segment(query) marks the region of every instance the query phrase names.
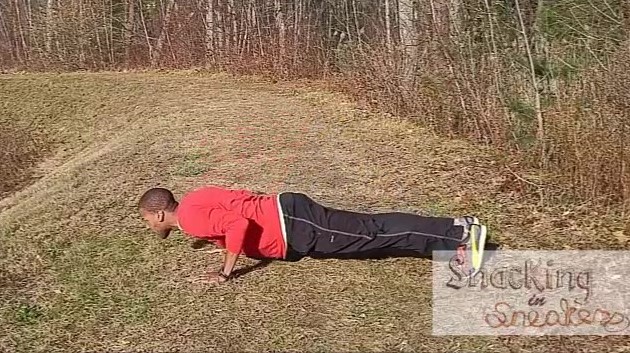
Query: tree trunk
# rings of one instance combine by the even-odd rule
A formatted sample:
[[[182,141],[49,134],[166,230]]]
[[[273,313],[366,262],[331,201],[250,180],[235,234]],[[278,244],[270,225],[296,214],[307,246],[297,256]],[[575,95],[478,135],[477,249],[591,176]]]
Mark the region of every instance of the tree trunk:
[[[416,30],[414,24],[414,4],[413,0],[399,0],[398,10],[400,43],[403,56],[403,79],[406,89],[410,89],[413,82],[413,77],[415,73],[416,56],[417,48],[417,39]]]
[[[109,12],[110,12],[108,17],[109,19],[109,27],[108,25],[109,33],[107,37],[108,39],[108,46],[109,52],[110,64],[114,65],[115,63],[114,46],[114,24],[113,26],[114,18],[114,9],[113,0],[109,0]]]
[[[128,67],[131,53],[131,43],[134,32],[135,16],[135,0],[127,0],[127,8],[125,29],[124,40],[125,59],[125,63]]]
[[[262,39],[261,25],[260,24],[261,18],[258,16],[257,7],[253,7],[252,12],[253,18],[257,28],[259,47],[259,55],[264,58],[265,52]]]
[[[235,9],[234,0],[228,0],[228,10],[229,16],[231,23],[231,42],[230,47],[233,48],[232,52],[237,55],[239,46],[238,39],[238,28]]]
[[[28,33],[28,41],[29,49],[31,49],[36,48],[32,45],[34,45],[33,40],[36,37],[33,35],[34,31],[33,23],[32,8],[32,1],[30,0],[26,0],[27,4],[27,13]]]
[[[311,30],[311,26],[310,17],[308,13],[307,12],[306,21],[306,33],[305,48],[305,52],[304,50],[305,55],[309,55],[310,54],[310,50]],[[310,0],[306,0],[307,2],[306,8],[310,10]]]
[[[385,16],[386,38],[386,47],[388,51],[388,54],[391,54],[392,48],[391,27],[391,21],[390,0],[385,0]]]
[[[28,49],[25,38],[24,33],[21,16],[22,17],[20,9],[20,5],[18,0],[15,0],[14,5],[15,3],[16,17],[16,31],[19,35],[20,45],[16,45],[16,52],[17,50],[19,55],[20,46],[23,54],[24,60],[28,60],[28,55],[27,51]]]
[[[240,49],[239,54],[239,58],[242,60],[246,52],[248,46],[249,34],[249,20],[248,16],[249,12],[245,6],[241,6],[240,15],[240,23],[239,28],[242,34],[238,36],[239,40],[239,45]]]
[[[84,9],[82,0],[78,0],[78,6],[79,10],[78,17],[78,21],[79,27],[77,31],[79,50],[79,67],[83,69],[86,67],[86,53],[85,55],[87,44],[86,46],[85,20]]]
[[[4,39],[5,40],[0,41],[0,43],[6,43],[10,41],[6,23],[5,17],[2,11],[3,10],[0,6],[0,38]]]
[[[255,38],[255,34],[257,27],[255,16],[254,7],[255,6],[251,0],[248,3],[248,9],[247,7],[248,16],[247,14],[248,20],[248,30],[249,32],[247,46],[247,52],[250,57],[255,56],[255,49],[256,45]]]
[[[361,31],[359,23],[357,6],[356,1],[357,0],[352,0],[352,5],[354,22],[356,34],[356,38],[357,46],[360,50],[361,46]]]
[[[630,53],[630,0],[621,0],[621,4],[620,9],[621,13],[622,25],[625,36],[626,45],[629,53]]]
[[[462,17],[461,13],[462,5],[462,0],[450,0],[448,7],[449,29],[449,33],[451,38],[455,37],[459,37],[462,25]]]
[[[161,30],[157,40],[156,45],[155,51],[152,62],[152,66],[157,66],[161,57],[163,53],[164,40],[167,38],[168,32],[168,28],[172,12],[175,5],[175,0],[168,0],[166,8],[163,22]]]
[[[216,15],[216,28],[218,28],[217,34],[217,38],[218,48],[220,52],[221,57],[225,52],[225,28],[222,15],[221,13],[221,9],[215,7]],[[223,59],[222,57],[219,59]]]
[[[103,64],[103,57],[104,59],[101,37],[100,39],[99,26],[99,22],[98,20],[93,6],[90,6],[90,22],[91,20],[93,26],[92,29],[94,36],[96,40],[98,53],[98,59],[100,67],[102,68]]]
[[[142,0],[139,0],[139,12],[142,25],[147,46],[149,61],[152,62],[153,58],[153,49],[151,41],[148,32],[144,15],[143,6]]]
[[[527,32],[527,28],[525,24],[519,2],[519,0],[515,0],[515,4],[523,38],[529,63],[530,76],[534,98],[535,111],[538,124],[537,135],[537,139],[541,147],[541,168],[546,164],[546,147],[545,140],[544,122],[541,107],[541,102],[535,70],[534,62],[530,47],[530,43]]]
[[[275,5],[276,25],[278,29],[279,39],[278,37],[279,53],[279,63],[283,66],[284,61],[286,58],[286,28],[285,24],[284,15],[281,4],[280,0],[275,0]]]
[[[209,59],[211,58],[214,59],[214,36],[215,38],[214,29],[215,24],[214,21],[214,0],[207,0],[207,7],[205,17],[206,28],[205,39],[206,58]]]
[[[169,50],[171,54],[172,63],[177,65],[177,58],[174,50],[173,49],[172,43],[170,38],[170,34],[168,30],[166,30],[165,35],[166,39],[168,43]],[[178,11],[178,6],[177,2],[173,1],[174,7],[170,12],[171,14]],[[170,16],[169,18],[169,24],[170,22]]]
[[[344,19],[345,30],[347,37],[348,41],[352,41],[353,36],[352,36],[350,27],[352,22],[348,11],[349,5],[348,0],[344,0],[343,5],[345,20]]]
[[[52,54],[52,44],[53,40],[54,22],[54,0],[47,0],[46,11],[46,27],[45,34],[46,36],[45,45],[46,54],[49,58]]]
[[[294,23],[294,28],[293,49],[294,53],[293,54],[293,65],[294,67],[298,65],[298,59],[299,55],[298,54],[300,45],[299,41],[300,35],[301,6],[302,8],[301,0],[295,0]]]
[[[0,50],[6,48],[9,53],[12,53],[12,42],[10,33],[7,22],[8,20],[6,15],[2,11],[2,7],[0,7]],[[3,68],[0,66],[0,70]]]

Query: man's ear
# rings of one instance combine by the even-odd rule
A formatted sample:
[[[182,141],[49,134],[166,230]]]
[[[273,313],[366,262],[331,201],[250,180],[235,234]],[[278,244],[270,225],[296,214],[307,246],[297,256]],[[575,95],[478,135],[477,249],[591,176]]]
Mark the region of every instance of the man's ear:
[[[157,214],[157,218],[159,222],[163,222],[165,217],[165,215],[164,211],[160,210],[158,212],[157,210],[156,216]]]

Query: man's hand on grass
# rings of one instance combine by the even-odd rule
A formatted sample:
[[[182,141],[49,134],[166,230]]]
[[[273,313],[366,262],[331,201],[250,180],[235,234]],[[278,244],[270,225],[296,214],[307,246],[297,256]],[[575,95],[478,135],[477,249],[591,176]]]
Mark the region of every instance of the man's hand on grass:
[[[199,277],[188,280],[193,283],[210,284],[221,284],[226,282],[230,280],[232,278],[227,276],[223,276],[220,271],[212,271],[200,277]]]
[[[230,280],[232,276],[227,276],[222,273],[223,272],[217,271],[212,271],[207,274],[208,279],[213,283],[224,283]]]
[[[224,251],[224,263],[222,267],[217,271],[211,271],[204,275],[196,278],[189,279],[189,282],[195,283],[210,284],[219,284],[224,283],[232,279],[235,275],[234,271],[234,267],[236,262],[238,258],[238,254],[232,253],[228,251]]]

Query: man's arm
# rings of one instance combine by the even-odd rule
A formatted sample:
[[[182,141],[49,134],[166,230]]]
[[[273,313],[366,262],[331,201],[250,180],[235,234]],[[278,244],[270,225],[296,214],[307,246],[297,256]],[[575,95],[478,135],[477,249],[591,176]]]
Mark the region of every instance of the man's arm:
[[[226,251],[224,259],[224,263],[223,268],[222,270],[224,275],[229,278],[233,271],[238,258],[239,254],[233,253],[229,251]]]
[[[224,259],[222,274],[227,279],[232,273],[239,255],[242,251],[246,233],[249,223],[247,219],[238,214],[232,212],[220,210],[213,210],[210,214],[211,221],[216,221],[220,226],[221,231],[225,236],[225,245],[226,253]]]

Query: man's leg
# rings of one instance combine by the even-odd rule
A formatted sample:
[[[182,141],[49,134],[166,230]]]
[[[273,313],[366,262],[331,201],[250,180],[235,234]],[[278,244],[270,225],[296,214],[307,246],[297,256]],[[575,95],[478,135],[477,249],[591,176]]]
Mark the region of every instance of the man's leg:
[[[454,250],[461,244],[464,233],[464,227],[456,224],[454,218],[440,217],[425,217],[413,214],[397,212],[391,213],[372,214],[351,212],[322,206],[304,194],[294,193],[286,193],[279,196],[286,226],[288,245],[292,254],[302,256],[325,257],[379,257],[387,253],[410,252],[419,256],[430,257],[433,250]]]

